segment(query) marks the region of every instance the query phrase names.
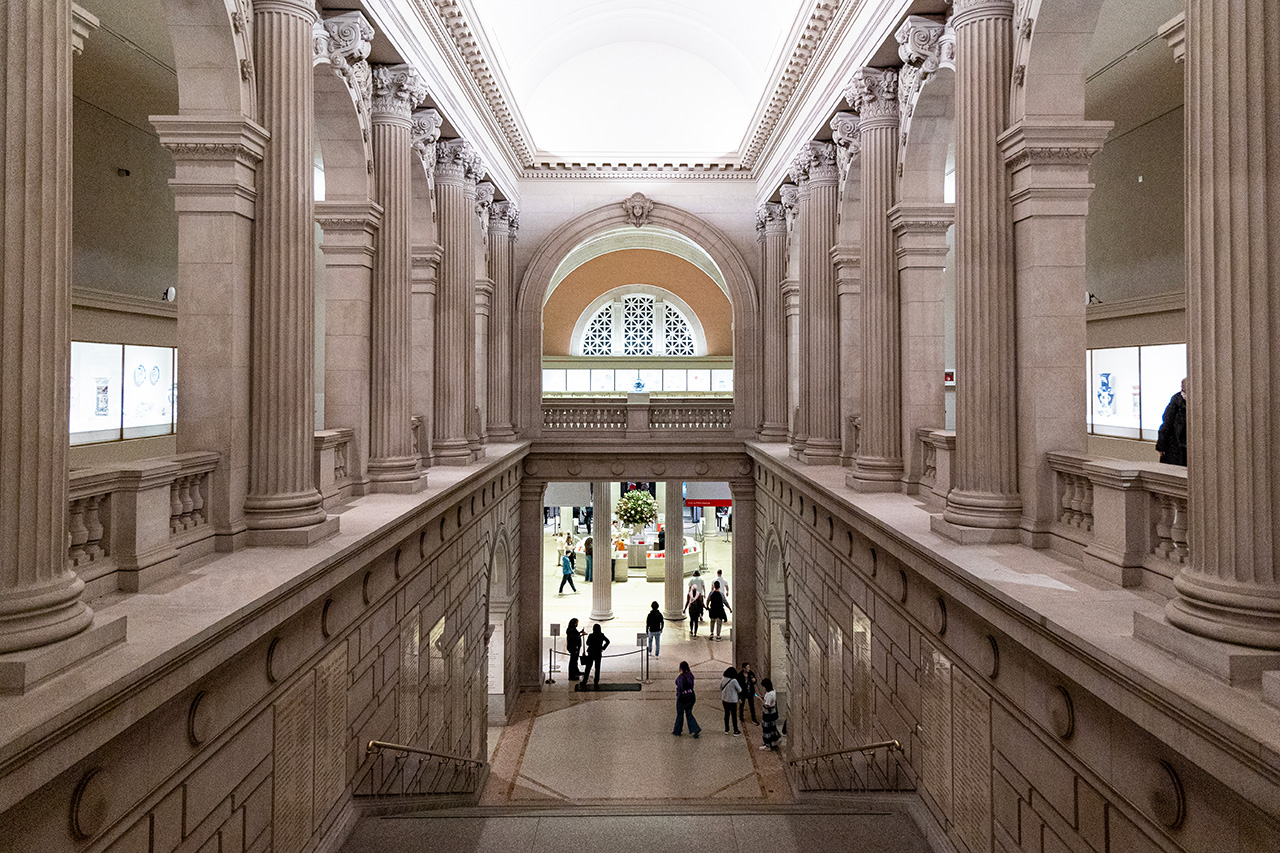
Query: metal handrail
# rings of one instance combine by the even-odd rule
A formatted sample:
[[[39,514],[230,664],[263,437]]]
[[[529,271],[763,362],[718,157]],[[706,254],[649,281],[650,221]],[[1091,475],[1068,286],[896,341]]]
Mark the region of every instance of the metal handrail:
[[[789,764],[794,765],[803,762],[855,753],[867,753],[879,749],[886,748],[890,751],[903,751],[899,740],[893,739],[840,750],[798,757],[790,760]]]
[[[365,753],[370,754],[386,749],[428,756],[478,767],[483,767],[486,763],[476,759],[425,750],[414,747],[375,740],[370,740]]]

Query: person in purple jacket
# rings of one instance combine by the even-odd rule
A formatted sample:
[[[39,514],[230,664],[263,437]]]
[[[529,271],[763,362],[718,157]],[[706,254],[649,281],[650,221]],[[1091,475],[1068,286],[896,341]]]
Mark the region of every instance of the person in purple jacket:
[[[692,710],[696,700],[694,685],[694,677],[686,660],[681,662],[679,666],[680,672],[676,680],[677,717],[673,731],[673,736],[681,736],[683,727],[684,718],[687,718],[689,731],[695,739],[699,736],[701,729],[694,717]]]

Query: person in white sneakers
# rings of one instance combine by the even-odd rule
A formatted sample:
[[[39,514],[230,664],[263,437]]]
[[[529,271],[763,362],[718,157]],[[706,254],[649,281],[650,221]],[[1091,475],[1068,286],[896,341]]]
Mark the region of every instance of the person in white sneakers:
[[[733,736],[740,736],[737,714],[737,705],[740,693],[740,689],[736,671],[731,665],[724,672],[720,687],[725,718],[725,734],[729,736],[731,722]]]

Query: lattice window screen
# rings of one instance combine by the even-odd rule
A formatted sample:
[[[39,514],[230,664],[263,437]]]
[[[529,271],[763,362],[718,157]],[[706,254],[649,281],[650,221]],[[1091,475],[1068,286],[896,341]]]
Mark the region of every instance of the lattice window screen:
[[[692,331],[686,319],[668,303],[665,314],[665,333],[666,355],[683,356],[695,356],[694,341]]]
[[[654,354],[654,299],[649,296],[626,296],[623,301],[623,333],[624,355],[650,356]]]
[[[584,334],[582,351],[584,356],[608,356],[612,354],[612,314],[611,305],[605,305],[589,323]]]

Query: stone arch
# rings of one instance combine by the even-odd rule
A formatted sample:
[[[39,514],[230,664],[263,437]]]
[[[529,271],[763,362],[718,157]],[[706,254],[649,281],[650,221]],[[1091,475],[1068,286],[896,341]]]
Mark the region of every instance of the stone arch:
[[[179,113],[186,117],[241,116],[256,119],[256,100],[251,41],[252,14],[248,0],[162,0],[172,44],[178,81]]]
[[[789,571],[786,558],[787,544],[779,534],[776,528],[771,525],[766,535],[764,576],[765,587],[762,599],[768,617],[765,623],[769,670],[766,675],[771,679],[782,703],[789,690],[790,661],[792,657],[790,650],[790,604],[791,600]]]
[[[1077,0],[1068,4],[1053,0],[1029,0],[1024,9],[1016,15],[1014,22],[1014,79],[1011,83],[1010,121],[1012,125],[1025,118],[1053,117],[1083,120],[1085,104],[1085,74],[1092,38],[1104,0]]]
[[[760,425],[760,318],[756,284],[749,265],[723,232],[693,213],[655,200],[647,224],[667,228],[699,244],[713,259],[725,277],[733,312],[734,339],[734,431],[744,438],[754,434]],[[631,224],[621,202],[602,206],[570,220],[551,233],[534,253],[520,285],[516,306],[516,386],[521,389],[517,407],[518,428],[536,432],[541,421],[542,306],[549,286],[561,262],[581,243],[604,231]]]
[[[325,167],[325,201],[368,201],[373,194],[372,153],[369,148],[367,128],[359,107],[345,81],[325,62],[314,68],[315,133]]]
[[[861,161],[859,155],[855,155],[841,184],[838,198],[836,240],[836,246],[852,247],[861,245],[862,237]]]
[[[513,594],[512,583],[515,576],[511,564],[509,536],[504,525],[496,532],[490,555],[489,567],[490,585],[491,590],[496,589],[501,596],[509,596]]]
[[[944,186],[948,163],[954,155],[955,73],[950,67],[943,67],[932,73],[922,87],[913,107],[908,135],[900,155],[901,175],[898,198],[904,202],[938,204],[944,202]]]

